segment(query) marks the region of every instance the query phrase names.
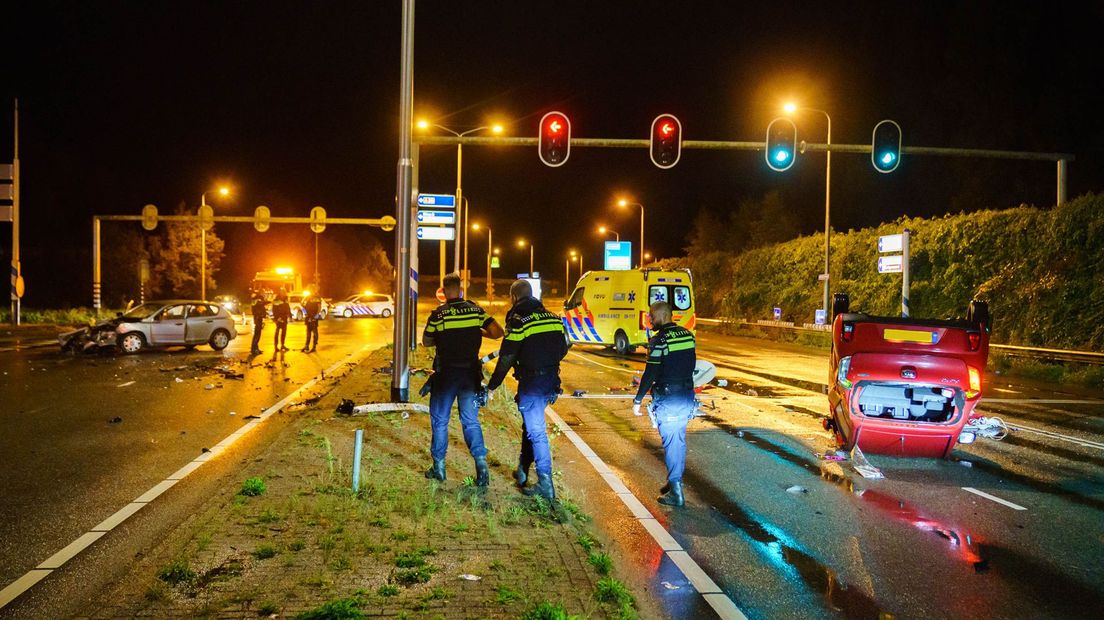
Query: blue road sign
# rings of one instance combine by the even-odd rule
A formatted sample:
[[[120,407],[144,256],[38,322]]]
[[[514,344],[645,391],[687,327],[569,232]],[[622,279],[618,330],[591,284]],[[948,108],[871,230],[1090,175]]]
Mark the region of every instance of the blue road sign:
[[[632,257],[631,242],[606,241],[604,255],[604,270],[628,270],[632,269]]]
[[[827,314],[826,310],[822,309],[815,309],[815,319],[814,323],[817,325],[825,325],[827,320]]]
[[[419,194],[417,198],[417,206],[422,207],[455,208],[455,195],[429,194]]]
[[[782,314],[782,309],[778,307],[774,307],[776,308],[773,308],[773,314],[774,320],[778,321],[781,320]]]
[[[456,218],[456,214],[454,210],[418,210],[417,215],[417,221],[421,224],[455,224]]]

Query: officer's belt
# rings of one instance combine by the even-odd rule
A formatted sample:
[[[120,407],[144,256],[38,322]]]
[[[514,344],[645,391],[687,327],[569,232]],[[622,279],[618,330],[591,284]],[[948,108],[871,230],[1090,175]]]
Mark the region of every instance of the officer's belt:
[[[551,367],[535,368],[530,368],[518,367],[515,372],[515,376],[520,379],[529,379],[541,376],[558,374],[559,370],[558,366],[549,366]]]
[[[668,382],[660,383],[656,383],[653,389],[655,394],[660,395],[669,395],[685,391],[692,391],[694,387],[693,381],[676,381],[672,382]]]

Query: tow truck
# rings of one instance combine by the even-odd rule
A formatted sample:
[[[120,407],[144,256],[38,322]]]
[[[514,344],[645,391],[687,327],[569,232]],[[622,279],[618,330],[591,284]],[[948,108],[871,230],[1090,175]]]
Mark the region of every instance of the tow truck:
[[[832,344],[828,393],[830,416],[824,423],[826,429],[833,432],[840,448],[848,451],[857,445],[861,451],[898,456],[947,458],[957,443],[973,443],[976,434],[966,427],[983,393],[982,378],[987,361],[991,324],[987,302],[976,300],[970,302],[965,319],[941,320],[878,316],[850,311],[850,300],[846,294],[835,294],[833,306]]]

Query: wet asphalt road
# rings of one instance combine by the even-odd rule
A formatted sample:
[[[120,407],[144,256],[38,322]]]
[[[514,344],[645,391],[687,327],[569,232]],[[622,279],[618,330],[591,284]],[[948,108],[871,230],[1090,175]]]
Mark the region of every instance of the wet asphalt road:
[[[180,348],[111,357],[63,354],[53,347],[0,352],[0,448],[5,473],[0,478],[0,583],[7,585],[237,429],[250,419],[337,361],[368,344],[383,345],[391,340],[392,321],[375,319],[327,320],[320,325],[321,345],[315,354],[299,353],[305,333],[302,323],[292,323],[286,343],[292,352],[273,354],[271,323],[265,327],[261,356],[248,356],[251,335],[246,327],[224,352],[215,352],[204,346],[188,352]]]
[[[630,401],[562,398],[554,408],[618,475],[749,618],[830,617],[876,618],[884,612],[900,618],[956,617],[1061,618],[1089,616],[1104,602],[1104,402],[1099,394],[1057,392],[988,376],[988,398],[980,409],[1036,431],[1021,430],[1002,442],[986,440],[956,449],[951,461],[869,456],[886,475],[886,480],[865,480],[847,465],[820,460],[818,456],[833,448],[819,421],[827,412],[827,400],[821,391],[827,371],[826,355],[810,349],[699,332],[699,357],[713,361],[730,386],[705,392],[716,407],[690,425],[687,468],[688,508],[674,511],[654,502],[665,473],[658,436],[645,419],[631,416]],[[632,370],[642,370],[642,355],[622,359],[600,350],[577,347],[565,363],[564,394],[579,388],[596,395],[629,384]],[[626,524],[622,535],[631,541],[629,558],[672,617],[692,617],[701,608],[667,572],[655,542]],[[1019,511],[962,489],[968,486],[1027,509]]]
[[[1098,394],[1061,393],[989,376],[984,411],[1036,430],[956,449],[951,462],[871,456],[887,479],[867,481],[847,466],[817,458],[832,447],[820,424],[828,405],[821,389],[826,373],[826,353],[804,348],[699,332],[699,356],[714,362],[730,386],[705,393],[715,407],[690,425],[686,510],[671,510],[654,502],[664,471],[658,437],[645,418],[632,417],[628,401],[562,398],[554,407],[750,618],[878,617],[883,612],[899,617],[1079,617],[1104,603],[1104,451],[1091,442],[1104,443],[1104,402]],[[73,357],[48,349],[0,352],[0,448],[6,471],[0,482],[0,580],[10,582],[233,431],[245,421],[345,355],[365,345],[390,342],[391,321],[333,320],[322,323],[323,346],[318,353],[247,356],[248,333],[224,352],[172,350],[118,358]],[[600,480],[585,492],[630,572],[626,580],[647,589],[648,606],[675,618],[709,617],[712,611]],[[616,395],[642,367],[642,355],[624,359],[577,346],[564,364],[564,389]],[[65,569],[79,575],[104,569],[111,546],[100,543]],[[151,505],[130,528],[154,532],[180,511]],[[51,586],[48,580],[28,593],[27,599],[46,599],[77,591]],[[968,486],[1026,508],[1022,512],[962,489]],[[288,345],[301,344],[303,326],[293,324]],[[570,447],[556,455],[590,467]]]

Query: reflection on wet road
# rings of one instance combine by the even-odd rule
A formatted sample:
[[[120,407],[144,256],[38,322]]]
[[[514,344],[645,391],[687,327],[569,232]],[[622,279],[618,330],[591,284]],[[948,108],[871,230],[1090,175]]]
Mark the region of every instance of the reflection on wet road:
[[[888,477],[884,480],[865,480],[847,464],[824,459],[835,448],[819,423],[828,411],[823,390],[823,352],[702,333],[698,356],[714,362],[729,385],[702,393],[710,402],[688,431],[687,509],[673,511],[653,501],[665,475],[658,436],[645,420],[631,416],[628,399],[590,396],[620,395],[643,366],[643,355],[619,357],[601,350],[576,348],[564,364],[565,397],[555,406],[574,431],[584,438],[748,617],[1006,617],[1075,616],[1104,602],[1104,568],[1098,560],[1104,539],[1104,455],[1092,445],[1101,441],[1104,401],[1096,394],[1060,394],[991,376],[993,393],[1004,398],[993,405],[1011,425],[1030,422],[1059,436],[1015,432],[1004,442],[986,441],[957,448],[949,462],[870,456]],[[686,599],[665,595],[657,567],[637,557],[637,568],[673,617],[681,617],[675,604]],[[1016,512],[984,495],[1028,508]],[[1042,595],[1042,582],[1062,597]],[[575,390],[584,390],[584,398],[568,397]],[[964,487],[983,491],[983,497],[965,491]]]

